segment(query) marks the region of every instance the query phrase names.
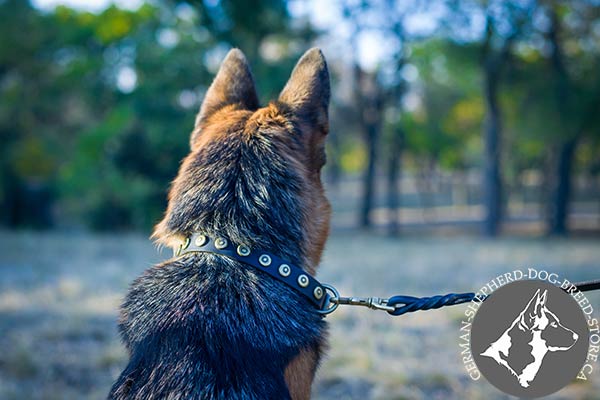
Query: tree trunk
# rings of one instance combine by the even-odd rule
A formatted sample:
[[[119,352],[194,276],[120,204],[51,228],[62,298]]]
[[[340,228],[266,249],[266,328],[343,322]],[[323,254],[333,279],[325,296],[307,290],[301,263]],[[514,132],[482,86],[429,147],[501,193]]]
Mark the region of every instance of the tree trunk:
[[[577,145],[577,135],[574,135],[568,123],[569,105],[569,93],[570,83],[565,64],[560,39],[560,21],[555,9],[551,11],[551,28],[548,34],[548,39],[552,45],[551,64],[556,76],[556,96],[559,116],[561,117],[561,126],[566,136],[571,137],[560,144],[555,173],[552,175],[553,181],[553,192],[549,198],[551,202],[548,223],[549,233],[553,235],[566,235],[568,231],[567,221],[571,190],[571,173],[574,156]]]
[[[6,183],[2,189],[8,194],[0,204],[3,211],[0,215],[0,223],[7,225],[10,228],[23,228],[44,229],[51,228],[54,223],[52,213],[52,207],[55,197],[50,185],[46,183],[37,183],[20,180],[13,174],[6,174]]]
[[[498,71],[497,60],[487,59],[485,67],[485,91],[486,113],[484,132],[484,141],[483,202],[486,212],[483,228],[483,231],[486,236],[492,237],[498,234],[501,215],[501,199],[502,191],[500,173],[500,147],[501,125],[500,109],[498,103],[498,84],[499,76]]]
[[[373,206],[376,166],[377,149],[378,135],[378,129],[373,123],[366,123],[364,128],[367,150],[367,164],[363,179],[362,202],[360,210],[360,226],[363,228],[368,228],[372,226],[371,216],[370,216]]]
[[[397,236],[400,230],[399,215],[398,215],[400,206],[401,186],[400,180],[402,172],[401,168],[403,145],[404,132],[399,128],[394,133],[391,144],[387,176],[387,203],[389,214],[389,234],[392,236]]]
[[[573,138],[568,140],[561,145],[559,153],[556,177],[557,182],[555,186],[551,201],[553,205],[551,209],[549,225],[551,234],[558,235],[566,235],[568,231],[568,212],[571,194],[571,175],[576,147],[577,147],[577,139]]]
[[[367,163],[365,172],[363,178],[362,199],[359,217],[359,223],[361,228],[368,228],[372,226],[371,215],[375,189],[376,167],[376,162],[378,154],[378,145],[380,133],[381,100],[375,77],[373,74],[366,75],[360,71],[360,67],[356,66],[359,70],[357,74],[360,91],[358,104],[360,108],[361,122],[367,150]]]
[[[499,87],[502,69],[505,64],[509,62],[512,45],[519,33],[519,29],[515,29],[511,35],[503,41],[502,47],[496,51],[492,43],[495,39],[499,39],[495,33],[493,20],[489,14],[486,19],[486,38],[484,43],[483,60],[484,86],[484,98],[486,106],[486,113],[483,136],[484,144],[483,193],[483,204],[486,211],[483,227],[483,235],[490,237],[498,236],[502,214],[502,200],[503,192],[502,187],[500,158],[502,130],[501,121],[501,108],[499,102]]]

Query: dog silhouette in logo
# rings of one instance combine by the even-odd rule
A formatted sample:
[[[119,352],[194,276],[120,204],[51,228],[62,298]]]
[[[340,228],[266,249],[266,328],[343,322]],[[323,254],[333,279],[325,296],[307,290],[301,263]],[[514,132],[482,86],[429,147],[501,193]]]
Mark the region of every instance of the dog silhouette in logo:
[[[549,352],[566,351],[572,348],[580,336],[572,330],[561,324],[557,316],[546,307],[548,294],[546,289],[542,294],[538,289],[525,308],[499,338],[495,341],[480,355],[494,359],[497,363],[506,368],[515,376],[522,387],[527,388],[539,372],[545,357]]]

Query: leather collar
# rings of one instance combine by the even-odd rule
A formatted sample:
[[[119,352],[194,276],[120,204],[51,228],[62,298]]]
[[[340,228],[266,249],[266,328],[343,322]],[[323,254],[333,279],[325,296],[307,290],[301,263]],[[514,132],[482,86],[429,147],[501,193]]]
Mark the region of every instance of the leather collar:
[[[211,238],[201,233],[194,233],[174,252],[177,257],[190,253],[206,252],[224,256],[251,266],[286,284],[312,303],[319,311],[323,310],[329,302],[331,296],[320,282],[296,265],[269,252],[258,249],[252,249],[246,245],[233,243],[228,239],[223,237]]]

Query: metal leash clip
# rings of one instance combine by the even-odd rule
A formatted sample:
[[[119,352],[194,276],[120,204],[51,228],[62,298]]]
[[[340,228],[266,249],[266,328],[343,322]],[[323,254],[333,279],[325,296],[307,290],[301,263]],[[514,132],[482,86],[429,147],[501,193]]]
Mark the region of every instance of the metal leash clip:
[[[361,306],[376,310],[381,310],[389,312],[395,311],[396,307],[387,305],[389,299],[376,297],[342,297],[334,287],[328,284],[321,284],[327,290],[327,297],[322,309],[318,312],[324,315],[331,313],[337,309],[341,305]]]
[[[339,297],[331,299],[331,303],[332,302],[342,305],[361,306],[376,310],[393,311],[395,310],[395,307],[387,305],[388,299],[376,297]]]

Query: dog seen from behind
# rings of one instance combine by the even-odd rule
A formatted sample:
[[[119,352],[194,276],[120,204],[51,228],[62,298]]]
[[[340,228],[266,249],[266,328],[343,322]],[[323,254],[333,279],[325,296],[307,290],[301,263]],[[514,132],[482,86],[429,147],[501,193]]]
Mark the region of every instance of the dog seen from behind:
[[[320,50],[311,48],[298,62],[278,99],[260,108],[249,66],[241,51],[234,49],[227,55],[205,97],[190,138],[191,152],[183,161],[169,194],[168,207],[163,220],[156,226],[153,236],[158,243],[177,249],[191,234],[200,232],[212,238],[223,237],[251,248],[265,249],[303,268],[307,273],[314,274],[321,257],[329,229],[330,208],[321,183],[320,172],[325,162],[325,141],[328,131],[329,76],[325,60]],[[150,268],[133,282],[121,308],[119,327],[130,360],[110,391],[109,399],[309,399],[313,377],[326,343],[326,326],[321,316],[310,303],[291,288],[250,266],[219,254],[186,253]]]

